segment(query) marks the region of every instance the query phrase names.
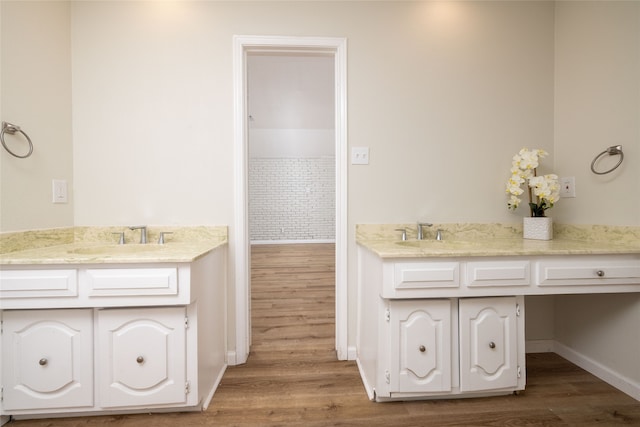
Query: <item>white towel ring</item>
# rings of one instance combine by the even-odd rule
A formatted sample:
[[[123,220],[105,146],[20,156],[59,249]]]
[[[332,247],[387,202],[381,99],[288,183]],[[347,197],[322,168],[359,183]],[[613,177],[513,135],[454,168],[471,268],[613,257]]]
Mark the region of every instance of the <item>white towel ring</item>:
[[[593,160],[591,164],[591,171],[595,174],[602,175],[607,174],[618,168],[624,159],[624,155],[622,151],[622,146],[618,145],[609,147],[604,151],[596,156]],[[612,155],[619,155],[620,158],[617,164],[608,170],[604,171],[598,171],[595,169],[595,165],[605,154]]]
[[[32,154],[33,150],[33,143],[29,137],[20,127],[7,122],[2,122],[2,128],[0,131],[0,140],[3,146],[9,153],[15,157],[20,158],[27,158]],[[26,139],[29,145],[28,153],[24,155],[20,155],[15,153],[9,149],[5,142],[5,133],[13,135],[17,132],[21,133]]]

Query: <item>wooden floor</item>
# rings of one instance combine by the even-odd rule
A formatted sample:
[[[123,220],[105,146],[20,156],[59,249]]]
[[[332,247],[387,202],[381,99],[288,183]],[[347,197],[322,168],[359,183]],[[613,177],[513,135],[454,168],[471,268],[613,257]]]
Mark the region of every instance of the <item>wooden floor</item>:
[[[556,355],[548,353],[527,355],[527,388],[522,394],[493,398],[382,403],[369,402],[354,361],[336,361],[334,346],[334,245],[319,244],[314,245],[265,245],[252,247],[252,323],[253,337],[252,352],[246,364],[229,368],[207,411],[198,413],[148,414],[19,421],[9,426],[23,427],[125,426],[130,427],[183,426],[579,426],[597,426],[640,425],[640,403]]]

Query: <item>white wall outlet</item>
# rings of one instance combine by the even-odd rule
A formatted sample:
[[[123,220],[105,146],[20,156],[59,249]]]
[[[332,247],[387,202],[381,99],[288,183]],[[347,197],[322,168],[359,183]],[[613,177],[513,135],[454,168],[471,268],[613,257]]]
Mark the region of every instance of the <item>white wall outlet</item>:
[[[365,165],[369,164],[369,147],[352,147],[351,164],[357,165],[355,164]]]
[[[68,197],[67,180],[62,180],[52,179],[52,196],[53,194],[52,203],[68,203]]]
[[[575,177],[561,177],[560,180],[560,197],[565,198],[576,198],[575,185]]]

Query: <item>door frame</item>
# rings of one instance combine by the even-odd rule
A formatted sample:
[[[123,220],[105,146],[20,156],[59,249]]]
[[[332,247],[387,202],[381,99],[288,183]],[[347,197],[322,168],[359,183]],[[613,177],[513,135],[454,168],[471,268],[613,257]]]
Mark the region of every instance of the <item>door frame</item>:
[[[347,142],[347,38],[317,37],[260,36],[233,36],[233,87],[234,109],[234,188],[235,202],[234,217],[235,229],[233,234],[235,286],[234,292],[235,312],[235,350],[228,353],[228,361],[230,365],[245,363],[249,354],[251,339],[250,304],[250,249],[248,215],[248,125],[246,71],[246,57],[248,52],[322,52],[334,55],[335,85],[335,142],[336,180],[335,203],[336,207],[335,238],[335,343],[338,360],[348,360],[347,261]]]

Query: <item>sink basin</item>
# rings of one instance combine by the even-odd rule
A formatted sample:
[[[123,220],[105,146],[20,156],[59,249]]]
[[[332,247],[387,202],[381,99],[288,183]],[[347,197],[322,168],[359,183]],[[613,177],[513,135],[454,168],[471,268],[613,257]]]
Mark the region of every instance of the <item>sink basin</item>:
[[[154,252],[164,248],[164,245],[152,244],[126,244],[124,245],[108,245],[90,246],[75,248],[68,251],[69,253],[81,255],[97,255],[130,254]]]
[[[460,248],[474,248],[483,245],[483,242],[473,241],[437,240],[409,240],[405,241],[394,242],[398,245],[406,247],[417,248],[434,249],[441,248],[445,249]]]

